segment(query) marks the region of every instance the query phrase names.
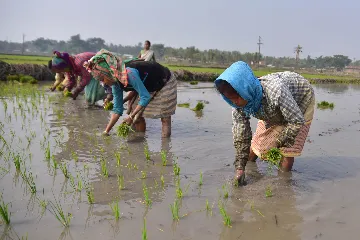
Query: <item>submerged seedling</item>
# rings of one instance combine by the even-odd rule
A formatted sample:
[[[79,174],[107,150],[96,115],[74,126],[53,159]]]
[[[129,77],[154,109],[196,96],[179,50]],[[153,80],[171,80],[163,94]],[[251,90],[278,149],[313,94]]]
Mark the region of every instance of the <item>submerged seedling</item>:
[[[51,201],[49,201],[49,210],[56,218],[64,227],[68,227],[70,224],[72,216],[73,215],[69,213],[65,213],[61,205],[55,200],[55,203],[54,203]]]
[[[268,197],[272,197],[273,195],[272,191],[271,186],[267,186],[266,190],[265,191],[265,196]]]
[[[16,155],[15,157],[14,155],[14,161],[15,167],[17,171],[20,171],[21,167],[21,163],[22,161],[20,155]]]
[[[150,155],[149,150],[147,145],[145,145],[144,148],[144,153],[147,161],[148,160],[149,162],[150,158]]]
[[[167,165],[167,154],[165,150],[162,150],[161,153],[162,165],[165,166]]]
[[[35,183],[31,172],[27,174],[26,170],[25,168],[23,172],[20,172],[20,174],[23,179],[29,188],[31,193],[34,194],[36,193],[36,185]]]
[[[107,178],[109,175],[106,162],[105,159],[102,159],[101,161],[101,165],[102,175]]]
[[[179,216],[179,208],[180,210],[179,201],[177,198],[174,202],[174,204],[170,204],[170,210],[171,208],[172,216],[174,221],[178,221],[180,217]]]
[[[205,209],[208,214],[209,212],[211,216],[212,214],[212,207],[210,207],[208,199],[206,201],[206,208]]]
[[[146,171],[141,171],[141,176],[142,174],[141,179],[145,179],[147,176],[147,175]]]
[[[222,187],[224,200],[225,198],[226,200],[229,196],[228,189],[226,184],[225,183]]]
[[[182,199],[183,195],[183,192],[180,185],[180,180],[179,178],[176,182],[176,195],[178,199]]]
[[[52,165],[54,169],[54,171],[56,171],[58,167],[58,162],[56,160],[54,154],[52,157],[52,161],[53,165]]]
[[[118,184],[119,190],[123,190],[125,188],[124,185],[124,176],[122,175],[120,176],[118,176]]]
[[[121,163],[121,157],[120,152],[115,152],[116,161],[117,163],[117,167],[120,167]]]
[[[149,194],[147,186],[144,184],[143,188],[144,200],[144,201],[147,206],[151,206],[152,202],[150,198],[149,199]]]
[[[69,178],[69,173],[67,165],[64,163],[62,164],[60,164],[60,168],[65,178]]]
[[[87,187],[86,193],[88,200],[89,204],[93,204],[94,202],[94,195],[93,190],[90,186],[88,189]]]
[[[10,223],[10,218],[11,214],[8,209],[8,207],[9,203],[5,204],[6,203],[2,200],[1,199],[0,206],[0,215],[4,223],[5,222],[8,226]]]
[[[176,176],[179,176],[180,172],[180,168],[176,162],[175,162],[173,166],[173,171]]]
[[[221,216],[222,214],[224,225],[225,225],[229,227],[231,227],[231,219],[229,215],[227,213],[222,202],[219,202],[219,209]]]
[[[160,178],[162,185],[163,188],[164,186],[164,176],[162,174]]]
[[[77,177],[77,182],[78,180],[77,185],[77,186],[76,190],[80,192],[82,191],[83,187],[82,179],[81,178],[78,172]]]
[[[117,201],[118,202],[113,202],[113,204],[110,204],[110,207],[116,220],[119,220],[120,218],[120,213],[119,202]]]
[[[147,233],[146,224],[146,220],[144,217],[143,223],[142,236],[142,240],[147,240]]]
[[[72,153],[72,157],[76,163],[77,161],[78,163],[78,156],[76,152],[75,151],[72,151],[71,155]]]
[[[201,171],[200,174],[199,186],[202,186],[203,184],[203,174]]]
[[[51,156],[50,147],[49,142],[45,150],[45,158],[48,162],[51,158]]]

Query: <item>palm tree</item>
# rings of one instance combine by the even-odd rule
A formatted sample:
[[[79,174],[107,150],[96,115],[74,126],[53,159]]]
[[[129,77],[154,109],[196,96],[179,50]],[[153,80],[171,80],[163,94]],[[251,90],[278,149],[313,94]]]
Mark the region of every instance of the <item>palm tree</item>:
[[[301,52],[302,54],[302,47],[299,45],[294,48],[294,53],[296,53],[296,64],[297,66],[299,61],[300,55]]]

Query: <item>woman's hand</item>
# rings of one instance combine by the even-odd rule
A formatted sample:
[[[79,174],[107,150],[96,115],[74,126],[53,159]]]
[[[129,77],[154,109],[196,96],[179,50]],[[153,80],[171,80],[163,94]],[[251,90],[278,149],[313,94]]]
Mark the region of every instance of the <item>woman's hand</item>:
[[[108,103],[109,102],[108,98],[105,98],[104,102],[103,103],[103,107],[105,107]]]
[[[125,123],[130,126],[133,122],[133,118],[129,115],[128,117],[123,120],[123,123]]]

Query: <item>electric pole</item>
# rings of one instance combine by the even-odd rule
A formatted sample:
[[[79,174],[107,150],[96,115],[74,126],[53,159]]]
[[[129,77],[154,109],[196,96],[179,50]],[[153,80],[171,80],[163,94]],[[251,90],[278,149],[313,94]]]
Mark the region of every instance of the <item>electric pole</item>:
[[[23,34],[22,37],[23,37],[22,50],[22,55],[24,55],[25,47],[24,42],[25,44],[25,34]]]
[[[262,40],[261,36],[259,36],[258,43],[257,42],[258,46],[258,57],[257,61],[258,59],[257,64],[258,69],[259,69],[260,59],[261,49],[261,45],[264,43],[260,41]]]

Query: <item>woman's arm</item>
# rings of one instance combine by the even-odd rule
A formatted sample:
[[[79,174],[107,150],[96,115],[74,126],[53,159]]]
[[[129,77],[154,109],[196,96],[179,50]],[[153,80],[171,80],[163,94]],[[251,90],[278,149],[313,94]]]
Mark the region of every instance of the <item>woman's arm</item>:
[[[245,167],[249,158],[250,149],[251,145],[252,133],[250,125],[249,117],[247,117],[244,113],[237,109],[233,108],[232,115],[233,125],[232,129],[233,135],[233,141],[236,152],[236,155],[234,163],[236,169],[246,170],[245,169]]]
[[[52,90],[50,91],[54,91],[56,88],[65,78],[62,77],[63,75],[64,74],[56,73],[55,77],[55,81],[53,85],[50,89]]]
[[[288,88],[282,85],[280,92],[278,102],[279,107],[282,114],[284,118],[287,123],[285,127],[280,134],[277,140],[277,147],[291,147],[295,143],[295,139],[297,136],[301,128],[305,123],[304,116]]]
[[[114,100],[113,112],[110,120],[104,132],[106,134],[108,134],[116,123],[122,114],[123,112],[123,91],[119,85],[115,83],[112,87],[113,100]]]
[[[86,86],[87,85],[89,84],[92,78],[91,74],[85,69],[87,68],[82,67],[81,70],[81,76],[80,74],[81,79],[78,85],[74,91],[73,92],[73,99],[77,99],[76,98],[80,92],[82,92]]]

